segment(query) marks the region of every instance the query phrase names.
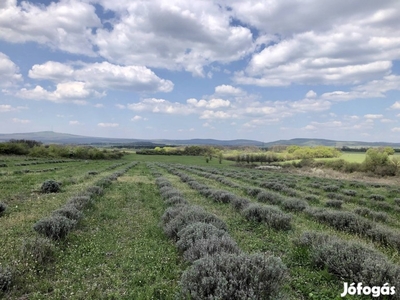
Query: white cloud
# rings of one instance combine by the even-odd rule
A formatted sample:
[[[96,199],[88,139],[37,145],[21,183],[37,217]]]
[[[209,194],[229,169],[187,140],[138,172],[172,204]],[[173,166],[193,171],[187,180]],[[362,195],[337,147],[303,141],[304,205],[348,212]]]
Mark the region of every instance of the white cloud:
[[[307,98],[313,98],[317,97],[317,94],[312,90],[311,90],[307,92],[306,97]]]
[[[0,87],[8,87],[13,85],[21,81],[22,81],[22,76],[19,72],[19,68],[18,67],[15,63],[10,60],[8,56],[1,52],[0,53]],[[1,16],[0,14],[0,18],[1,20]],[[1,37],[1,32],[0,35]]]
[[[125,105],[119,104],[115,104],[116,107],[120,109],[124,109],[127,107]]]
[[[148,119],[138,115],[135,115],[132,119],[131,117],[131,121],[139,121],[143,120],[145,121]]]
[[[90,88],[86,83],[82,82],[64,82],[56,85],[56,89],[53,91],[49,91],[38,85],[35,88],[31,89],[22,88],[21,90],[16,93],[16,96],[27,99],[40,100],[45,100],[57,103],[63,103],[67,102],[74,103],[80,105],[85,105],[87,102],[83,99],[92,98],[96,98],[104,96],[104,95]]]
[[[100,103],[96,103],[95,105],[94,103],[94,107],[99,108],[103,108],[104,106],[104,105]]]
[[[100,90],[112,89],[117,90],[123,90],[139,92],[169,92],[173,90],[174,85],[171,81],[159,78],[153,71],[144,66],[135,66],[137,65],[123,66],[117,65],[107,62],[88,64],[81,63],[69,64],[62,64],[57,62],[49,61],[41,65],[34,65],[29,72],[29,77],[35,79],[42,79],[51,80],[55,82],[74,81],[86,82],[87,86],[93,89]]]
[[[381,114],[368,114],[364,115],[364,118],[369,119],[379,119],[383,118],[383,115]]]
[[[395,127],[390,130],[393,132],[400,132],[400,127]]]
[[[206,110],[201,114],[200,119],[223,119],[234,118],[238,116],[234,115],[221,111],[216,111]]]
[[[6,104],[0,104],[0,113],[5,112],[10,112],[23,110],[28,109],[26,106],[21,106],[13,107],[12,105]]]
[[[101,22],[95,12],[95,7],[82,1],[72,0],[62,0],[58,2],[53,2],[47,6],[38,4],[36,5],[27,1],[22,1],[18,6],[16,0],[3,1],[0,11],[0,39],[13,43],[17,43],[34,42],[47,45],[54,49],[58,49],[72,53],[90,55],[95,55],[92,46],[92,40],[94,36],[92,32],[93,27],[101,26]]]
[[[69,121],[69,125],[80,125],[81,123],[80,122],[76,120],[71,120],[73,121]]]
[[[396,101],[392,106],[389,107],[392,109],[400,109],[400,101]]]
[[[13,118],[12,121],[15,123],[26,124],[31,122],[30,120],[24,119]]]
[[[161,0],[133,2],[127,3],[101,0],[100,3],[107,9],[115,10],[118,17],[110,20],[112,29],[98,29],[94,42],[99,49],[99,54],[110,61],[125,64],[143,64],[150,67],[164,68],[172,70],[184,69],[196,76],[205,76],[204,67],[213,62],[227,63],[241,59],[254,49],[253,37],[251,31],[247,28],[231,22],[231,13],[225,9],[224,5],[210,1],[188,1],[172,0],[167,3]]]
[[[117,123],[98,123],[97,126],[105,128],[108,127],[117,127],[120,125]]]
[[[230,106],[230,101],[228,100],[218,99],[202,100],[197,100],[193,98],[187,100],[187,103],[198,108],[206,108],[213,109],[222,107],[226,107]]]
[[[240,95],[245,93],[242,89],[233,87],[234,86],[228,85],[222,85],[215,87],[215,92],[216,94],[225,95],[231,95],[235,96],[236,95]]]
[[[383,123],[395,123],[396,121],[390,119],[384,118],[385,119],[381,119],[379,120]]]

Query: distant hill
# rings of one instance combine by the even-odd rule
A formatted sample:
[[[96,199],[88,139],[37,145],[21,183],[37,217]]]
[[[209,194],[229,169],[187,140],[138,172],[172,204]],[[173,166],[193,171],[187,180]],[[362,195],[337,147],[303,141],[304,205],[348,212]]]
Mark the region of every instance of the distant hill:
[[[276,145],[288,145],[311,146],[316,146],[320,145],[325,146],[341,148],[344,146],[353,148],[368,147],[372,147],[387,146],[396,147],[396,148],[400,147],[400,143],[376,142],[349,141],[340,141],[324,139],[297,138],[293,139],[287,140],[281,140],[265,143],[264,142],[265,147],[270,147]]]
[[[209,145],[234,146],[262,146],[265,144],[259,141],[238,139],[239,140],[226,140],[204,139],[176,140],[159,139],[155,140],[136,139],[116,138],[91,137],[54,132],[50,131],[46,131],[42,132],[25,133],[7,134],[0,134],[0,142],[8,141],[11,139],[21,139],[34,140],[49,144],[49,143],[68,144],[91,144],[95,145],[114,144],[134,144],[143,145],[147,144],[152,145]]]
[[[243,139],[229,140],[203,139],[176,140],[160,139],[149,140],[143,139],[112,138],[98,137],[92,137],[46,131],[41,132],[24,133],[6,134],[0,134],[0,142],[4,142],[13,139],[19,139],[36,140],[48,144],[52,143],[63,144],[78,144],[101,145],[121,145],[125,144],[146,146],[163,145],[208,145],[231,146],[246,146],[269,147],[276,145],[288,145],[311,146],[316,146],[320,145],[340,148],[344,146],[351,147],[368,147],[389,146],[397,148],[400,148],[400,143],[374,142],[350,141],[339,141],[324,139],[297,138],[288,140],[281,140],[265,143],[260,141]]]

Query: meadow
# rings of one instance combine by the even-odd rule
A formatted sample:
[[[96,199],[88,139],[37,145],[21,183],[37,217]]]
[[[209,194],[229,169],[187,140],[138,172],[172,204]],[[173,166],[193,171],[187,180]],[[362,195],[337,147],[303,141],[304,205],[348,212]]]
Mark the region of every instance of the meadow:
[[[207,163],[203,157],[142,155],[132,153],[117,160],[63,160],[37,159],[20,156],[0,156],[0,201],[7,207],[0,217],[0,298],[9,299],[177,299],[206,299],[206,293],[224,291],[233,299],[245,295],[252,299],[342,299],[343,282],[359,282],[371,286],[382,286],[387,282],[399,291],[393,299],[400,297],[400,187],[391,185],[297,175],[278,170],[259,170],[235,167],[233,162],[223,160],[221,164],[214,158]],[[56,211],[69,205],[72,199],[86,199],[90,205],[82,206],[79,220],[63,238],[49,239],[33,229],[39,220],[54,215]],[[41,193],[42,183],[50,179],[62,184],[58,193]],[[235,282],[235,294],[223,284],[222,270],[229,271]],[[210,277],[208,292],[202,279]],[[246,271],[236,274],[239,262]],[[198,228],[204,229],[199,237]]]

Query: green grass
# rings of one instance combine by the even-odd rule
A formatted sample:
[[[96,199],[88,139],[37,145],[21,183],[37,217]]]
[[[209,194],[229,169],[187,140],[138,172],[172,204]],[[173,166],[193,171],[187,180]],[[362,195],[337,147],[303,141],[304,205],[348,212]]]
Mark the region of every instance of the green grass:
[[[359,206],[366,207],[376,211],[386,211],[385,207],[376,206],[376,201],[367,198],[372,194],[382,194],[389,208],[389,221],[383,225],[398,231],[400,227],[400,211],[395,209],[394,198],[400,198],[400,191],[397,186],[376,186],[366,183],[354,187],[349,181],[309,177],[278,172],[243,169],[233,167],[234,162],[224,161],[221,165],[215,157],[207,164],[204,157],[180,156],[160,156],[138,155],[131,153],[121,160],[109,161],[96,161],[35,165],[31,168],[47,168],[62,166],[58,171],[46,173],[13,174],[9,176],[0,176],[0,201],[6,202],[9,208],[4,216],[0,217],[0,264],[15,267],[17,278],[10,292],[2,295],[7,299],[134,299],[174,299],[182,272],[188,267],[172,241],[167,238],[159,225],[161,216],[166,208],[153,178],[144,162],[162,162],[178,168],[175,163],[205,167],[204,172],[225,172],[225,178],[242,186],[258,187],[260,182],[273,180],[283,183],[293,183],[300,199],[311,194],[319,198],[319,203],[308,203],[312,206],[324,207],[329,195],[322,188],[313,187],[312,183],[323,185],[342,185],[337,194],[345,189],[357,191],[356,195],[345,200],[342,211],[350,211]],[[313,230],[338,236],[346,240],[354,240],[373,246],[383,253],[394,263],[400,263],[398,252],[362,237],[333,229],[310,218],[304,212],[293,213],[293,228],[288,231],[279,231],[268,228],[265,224],[248,221],[228,204],[216,203],[193,190],[176,176],[170,174],[164,169],[158,168],[185,197],[192,204],[200,205],[207,211],[215,214],[227,223],[229,233],[243,251],[249,253],[262,252],[280,256],[289,269],[290,275],[282,289],[289,299],[339,299],[344,280],[324,270],[318,270],[310,262],[309,252],[293,245],[293,240],[306,231]],[[56,260],[46,266],[34,266],[21,255],[20,249],[24,239],[35,236],[32,226],[36,221],[62,206],[69,198],[98,180],[124,167],[111,170],[105,169],[115,163],[142,161],[106,189],[104,195],[97,198],[94,207],[84,212],[85,216],[76,229],[68,235],[67,239],[56,243]],[[222,189],[256,202],[256,197],[250,197],[241,189],[231,188],[215,180],[205,178],[199,173],[183,170],[189,175],[204,184],[217,189]],[[43,181],[51,178],[65,182],[61,193],[45,195],[35,192]],[[0,172],[12,172],[19,168],[13,164],[23,161],[22,157],[1,157],[10,167],[0,168]],[[99,171],[99,175],[86,175],[89,170]],[[356,159],[360,154],[351,153],[349,159]]]

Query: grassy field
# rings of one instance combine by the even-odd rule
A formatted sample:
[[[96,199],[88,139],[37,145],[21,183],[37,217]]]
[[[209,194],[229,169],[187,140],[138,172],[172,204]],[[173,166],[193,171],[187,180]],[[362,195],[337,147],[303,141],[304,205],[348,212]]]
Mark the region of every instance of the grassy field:
[[[353,283],[356,278],[365,279],[364,286],[381,274],[378,267],[372,271],[372,277],[366,277],[366,266],[355,260],[377,262],[397,269],[400,262],[400,190],[397,186],[318,178],[271,171],[250,170],[233,167],[231,162],[214,159],[207,163],[203,157],[167,156],[149,156],[130,154],[117,161],[71,161],[29,160],[25,157],[0,157],[0,161],[8,166],[0,167],[0,202],[7,204],[7,209],[0,217],[0,285],[6,269],[12,272],[12,283],[0,294],[0,298],[11,299],[174,299],[182,288],[181,277],[194,266],[176,246],[174,239],[168,238],[162,218],[165,210],[177,208],[168,201],[174,193],[166,191],[174,189],[190,205],[194,205],[217,218],[226,225],[226,231],[244,255],[261,254],[265,257],[279,257],[288,270],[273,299],[340,299],[344,281]],[[65,239],[52,241],[53,259],[46,263],[38,263],[22,248],[25,242],[40,236],[33,229],[33,225],[67,203],[71,197],[84,194],[86,190],[119,171],[118,179],[114,178],[111,184],[104,187],[103,195],[94,196],[94,204],[83,210],[84,216]],[[248,206],[269,209],[287,223],[272,223],[269,217],[255,219],[246,214]],[[337,247],[332,257],[329,246],[304,242],[309,231],[327,235],[333,240],[326,240],[326,245]],[[40,192],[41,184],[49,178],[62,183],[60,193],[44,194]],[[379,283],[399,284],[391,276]],[[349,250],[355,242],[359,250],[353,253]],[[161,179],[168,183],[168,188],[160,188]],[[354,162],[359,154],[347,154]],[[139,162],[127,171],[127,167],[134,161]],[[334,260],[343,253],[347,259]],[[234,203],[246,203],[241,208]]]

